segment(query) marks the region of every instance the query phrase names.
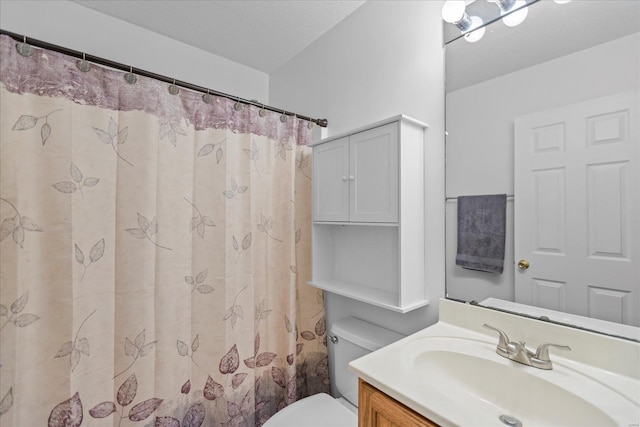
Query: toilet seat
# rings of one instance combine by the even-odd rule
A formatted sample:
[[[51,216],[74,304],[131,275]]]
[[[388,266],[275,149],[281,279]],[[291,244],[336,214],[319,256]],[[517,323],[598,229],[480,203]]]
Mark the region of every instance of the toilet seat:
[[[299,400],[283,409],[270,418],[264,425],[264,427],[356,427],[358,423],[357,415],[335,399],[326,393],[320,393],[315,395]]]

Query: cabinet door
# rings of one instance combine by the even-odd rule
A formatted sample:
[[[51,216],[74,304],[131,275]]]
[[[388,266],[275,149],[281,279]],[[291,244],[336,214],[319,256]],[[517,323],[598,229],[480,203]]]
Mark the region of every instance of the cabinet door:
[[[350,222],[398,222],[399,175],[398,160],[398,123],[396,122],[352,135],[350,139],[350,173],[349,177],[350,189]]]
[[[337,140],[315,146],[313,150],[313,221],[349,221],[349,141],[346,137]]]
[[[359,384],[358,427],[438,427],[438,425],[403,405],[360,379]]]

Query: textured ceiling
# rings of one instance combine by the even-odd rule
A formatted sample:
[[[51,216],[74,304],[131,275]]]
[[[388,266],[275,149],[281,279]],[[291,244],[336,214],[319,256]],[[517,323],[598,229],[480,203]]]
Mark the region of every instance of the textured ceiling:
[[[363,4],[364,0],[199,0],[161,0],[129,0],[123,1],[101,0],[74,0],[76,3],[147,29],[236,62],[267,73],[275,70]]]

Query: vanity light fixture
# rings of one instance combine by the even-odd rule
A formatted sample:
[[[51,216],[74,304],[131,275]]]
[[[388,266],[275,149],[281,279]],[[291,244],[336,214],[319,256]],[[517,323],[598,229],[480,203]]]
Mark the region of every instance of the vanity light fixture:
[[[470,25],[470,21],[469,17],[465,12],[466,5],[464,0],[446,0],[442,8],[442,17],[444,21],[451,23],[455,25],[462,31],[464,31]]]
[[[481,17],[475,16],[471,16],[471,28],[477,28],[471,31],[464,35],[465,40],[472,43],[476,42],[482,38],[485,34],[486,28],[482,26],[484,22]]]
[[[464,35],[465,40],[469,42],[475,42],[481,39],[485,32],[485,27],[480,28],[484,23],[481,17],[475,16],[470,16],[465,12],[466,4],[465,0],[446,0],[442,9],[442,14],[443,20],[456,26]]]
[[[557,4],[566,4],[572,1],[570,0],[555,0],[553,1]]]
[[[495,3],[499,7],[504,24],[510,27],[514,27],[522,23],[526,18],[528,14],[528,9],[525,0],[488,0]]]

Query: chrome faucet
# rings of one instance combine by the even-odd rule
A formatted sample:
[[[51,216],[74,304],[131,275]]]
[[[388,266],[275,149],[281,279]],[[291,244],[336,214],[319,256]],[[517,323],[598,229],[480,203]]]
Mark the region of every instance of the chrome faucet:
[[[564,350],[571,350],[570,346],[547,343],[539,345],[535,353],[525,347],[525,341],[511,342],[505,332],[490,325],[484,323],[483,327],[490,329],[499,333],[499,341],[496,349],[496,353],[504,357],[522,364],[545,370],[551,370],[553,366],[549,356],[548,348],[552,347]]]

